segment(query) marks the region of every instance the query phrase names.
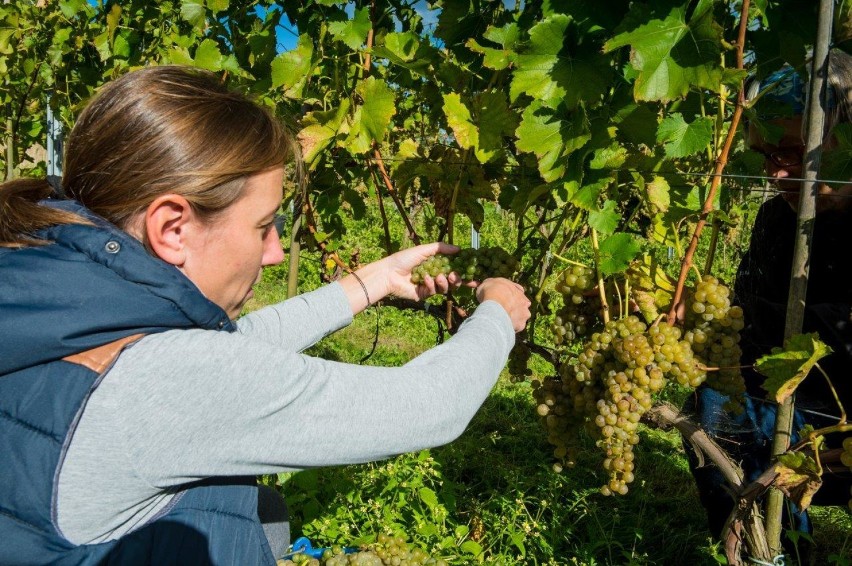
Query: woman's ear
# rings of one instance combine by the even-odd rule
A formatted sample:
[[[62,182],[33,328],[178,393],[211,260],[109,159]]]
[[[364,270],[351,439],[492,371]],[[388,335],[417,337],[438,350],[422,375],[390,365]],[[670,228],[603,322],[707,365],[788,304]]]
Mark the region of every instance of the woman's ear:
[[[182,195],[168,194],[157,198],[147,208],[144,219],[144,228],[146,232],[148,245],[155,255],[167,262],[177,267],[183,266],[187,258],[187,237],[197,219],[195,214],[189,202]]]

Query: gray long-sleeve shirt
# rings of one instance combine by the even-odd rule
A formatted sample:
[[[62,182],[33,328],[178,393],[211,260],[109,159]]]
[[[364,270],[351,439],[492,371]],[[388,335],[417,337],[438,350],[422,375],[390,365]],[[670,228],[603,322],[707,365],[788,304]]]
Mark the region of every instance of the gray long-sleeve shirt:
[[[370,367],[333,362],[300,354],[303,349],[352,321],[351,310],[340,285],[334,284],[242,317],[234,334],[203,330],[177,330],[146,336],[123,352],[90,397],[71,442],[59,476],[57,495],[58,526],[65,537],[75,544],[108,542],[136,529],[165,507],[186,482],[214,476],[253,475],[328,465],[364,462],[447,443],[460,435],[491,390],[515,341],[509,315],[496,302],[483,302],[452,339],[397,368]]]

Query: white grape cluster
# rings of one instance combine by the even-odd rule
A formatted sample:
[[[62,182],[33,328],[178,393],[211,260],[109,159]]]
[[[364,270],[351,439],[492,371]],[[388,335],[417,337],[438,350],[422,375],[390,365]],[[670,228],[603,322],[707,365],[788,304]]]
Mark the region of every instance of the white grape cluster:
[[[303,553],[298,553],[287,559],[278,560],[277,566],[449,566],[445,560],[431,557],[421,548],[411,547],[404,537],[398,536],[394,537],[383,533],[378,536],[377,542],[356,552],[346,553],[341,547],[332,547],[324,551],[321,558],[315,558]]]
[[[739,406],[745,388],[739,368],[739,332],[744,326],[741,308],[730,305],[729,290],[716,279],[708,276],[703,278],[690,295],[686,305],[688,312],[683,328],[662,323],[649,326],[635,315],[611,321],[595,332],[580,346],[578,355],[559,368],[559,375],[533,384],[537,412],[544,422],[549,443],[554,446],[555,470],[574,465],[581,431],[589,432],[603,454],[603,466],[608,478],[600,490],[605,495],[626,494],[630,483],[635,479],[633,447],[639,442],[638,425],[642,416],[652,405],[655,397],[670,380],[694,389],[706,381],[731,396],[731,407]],[[593,284],[581,279],[592,272],[572,272],[570,285],[567,279],[559,285],[569,305],[581,305],[574,298],[584,296],[575,285],[579,281],[586,290]],[[571,335],[556,328],[553,341],[559,345]]]
[[[589,297],[589,292],[595,287],[594,270],[581,265],[571,265],[560,277],[555,286],[555,290],[563,295],[564,307],[555,315],[551,328],[554,344],[558,346],[571,343],[577,339],[587,336],[593,329],[600,325],[600,302],[598,297]]]
[[[687,302],[686,329],[685,338],[691,345],[693,351],[706,367],[715,368],[708,372],[707,384],[714,389],[730,397],[725,408],[738,413],[742,411],[742,402],[745,391],[745,385],[740,368],[741,349],[739,345],[740,333],[744,326],[744,321],[742,307],[730,305],[730,290],[713,276],[704,276],[698,284]]]
[[[411,282],[417,284],[422,283],[426,275],[435,277],[441,274],[447,275],[455,271],[463,281],[479,281],[491,277],[513,278],[520,266],[519,262],[503,248],[494,246],[475,249],[471,248],[462,250],[454,256],[439,254],[430,257],[412,270]]]

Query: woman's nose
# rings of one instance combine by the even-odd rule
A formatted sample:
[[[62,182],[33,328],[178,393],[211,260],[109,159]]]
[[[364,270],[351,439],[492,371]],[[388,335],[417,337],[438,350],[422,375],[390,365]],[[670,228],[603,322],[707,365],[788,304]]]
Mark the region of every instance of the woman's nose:
[[[275,265],[280,264],[284,259],[284,253],[277,230],[269,230],[264,240],[264,247],[262,261],[262,266]]]

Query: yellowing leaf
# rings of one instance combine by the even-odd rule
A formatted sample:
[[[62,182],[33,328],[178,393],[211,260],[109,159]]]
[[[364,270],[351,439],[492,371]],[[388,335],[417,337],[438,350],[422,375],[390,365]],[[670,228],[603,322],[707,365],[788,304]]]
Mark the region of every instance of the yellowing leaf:
[[[655,176],[653,180],[645,186],[647,199],[650,204],[654,207],[656,212],[664,213],[668,210],[670,202],[670,186],[665,177]]]
[[[371,76],[359,83],[356,89],[364,102],[362,106],[361,125],[364,132],[373,140],[381,142],[384,138],[391,119],[396,112],[394,93],[384,81]]]
[[[791,395],[820,359],[831,353],[832,349],[822,342],[815,333],[795,335],[785,342],[784,348],[773,348],[772,354],[759,358],[755,364],[755,369],[767,377],[763,386],[776,401],[780,403]]]
[[[457,93],[451,93],[443,96],[444,104],[443,110],[447,118],[447,123],[452,130],[455,138],[460,147],[464,149],[468,149],[472,147],[477,147],[479,143],[479,132],[477,127],[472,123],[470,111]]]
[[[291,98],[300,98],[312,67],[313,45],[311,38],[306,34],[302,34],[299,38],[297,45],[294,49],[281,53],[275,57],[271,65],[272,88],[284,87],[284,96]]]
[[[804,511],[810,506],[813,496],[821,486],[822,480],[815,461],[808,455],[798,452],[791,452],[779,456],[775,471],[779,474],[774,485],[784,493],[800,510]]]

